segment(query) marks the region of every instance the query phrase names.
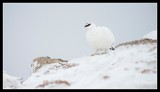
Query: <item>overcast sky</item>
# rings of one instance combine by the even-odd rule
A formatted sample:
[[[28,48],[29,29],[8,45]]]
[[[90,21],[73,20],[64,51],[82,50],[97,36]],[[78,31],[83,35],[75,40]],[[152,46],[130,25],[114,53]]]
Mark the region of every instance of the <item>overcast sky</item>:
[[[139,39],[149,32],[157,29],[157,4],[155,3],[105,3],[49,3],[3,3],[3,69],[8,73],[12,75],[27,78],[30,74],[30,67],[32,62],[34,58],[42,56],[48,56],[52,58],[58,58],[65,59],[69,60],[73,58],[77,58],[88,55],[92,54],[93,50],[89,46],[85,39],[85,34],[86,30],[85,30],[84,26],[86,22],[94,22],[98,26],[105,26],[111,29],[116,39],[116,44],[137,39]]]

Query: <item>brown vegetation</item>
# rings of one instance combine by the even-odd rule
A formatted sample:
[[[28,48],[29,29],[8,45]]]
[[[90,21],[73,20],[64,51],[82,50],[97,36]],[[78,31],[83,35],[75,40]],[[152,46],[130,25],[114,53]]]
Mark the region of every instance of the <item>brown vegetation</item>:
[[[143,69],[145,70],[141,71],[141,73],[148,73],[153,72],[151,73],[155,73],[157,72],[152,69]]]
[[[39,88],[42,87],[42,88],[50,84],[59,84],[57,85],[61,84],[59,85],[64,84],[66,84],[64,85],[70,86],[70,83],[68,81],[64,80],[57,80],[49,82],[48,80],[44,80],[43,82],[44,83],[39,85],[35,88]]]
[[[115,48],[117,48],[121,46],[132,45],[146,44],[150,44],[157,43],[157,40],[147,39],[149,38],[143,38],[145,39],[136,40],[124,43],[122,43],[116,46]]]
[[[37,57],[39,58],[35,58],[33,61],[33,62],[37,62],[37,66],[35,66],[34,72],[35,72],[39,69],[44,65],[53,63],[66,62],[68,62],[66,60],[58,59],[52,59],[48,57]]]

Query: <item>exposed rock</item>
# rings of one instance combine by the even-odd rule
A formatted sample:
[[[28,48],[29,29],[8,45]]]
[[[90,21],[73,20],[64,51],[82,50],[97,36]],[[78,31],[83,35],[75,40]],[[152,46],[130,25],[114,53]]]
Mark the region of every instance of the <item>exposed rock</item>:
[[[65,62],[69,62],[67,60],[57,59],[52,59],[49,57],[37,57],[39,58],[35,58],[33,61],[33,64],[30,66],[33,67],[33,72],[35,72],[39,69],[44,65],[54,63]]]

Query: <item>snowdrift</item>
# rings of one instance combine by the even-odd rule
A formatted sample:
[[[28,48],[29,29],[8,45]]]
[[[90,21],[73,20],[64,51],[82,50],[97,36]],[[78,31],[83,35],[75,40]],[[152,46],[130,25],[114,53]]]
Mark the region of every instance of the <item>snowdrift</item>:
[[[59,60],[58,62],[46,63],[42,65],[39,64],[39,61],[34,61],[32,65],[32,70],[35,70],[37,66],[41,66],[36,72],[32,72],[32,75],[25,81],[23,83],[19,88],[35,88],[39,89],[43,88],[50,89],[55,89],[59,88],[72,89],[78,88],[87,89],[123,89],[156,89],[157,87],[157,40],[147,39],[140,39],[142,40],[138,40],[121,44],[117,45],[114,51],[111,51],[107,54],[91,56],[88,56],[70,60],[68,61]]]

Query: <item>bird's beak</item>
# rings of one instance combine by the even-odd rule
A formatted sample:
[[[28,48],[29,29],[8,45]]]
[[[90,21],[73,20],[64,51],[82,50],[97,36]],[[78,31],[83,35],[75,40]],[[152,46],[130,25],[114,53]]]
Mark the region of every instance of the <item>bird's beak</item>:
[[[87,24],[83,27],[87,27],[91,25],[92,24]]]

